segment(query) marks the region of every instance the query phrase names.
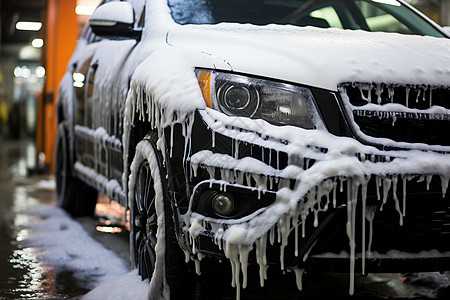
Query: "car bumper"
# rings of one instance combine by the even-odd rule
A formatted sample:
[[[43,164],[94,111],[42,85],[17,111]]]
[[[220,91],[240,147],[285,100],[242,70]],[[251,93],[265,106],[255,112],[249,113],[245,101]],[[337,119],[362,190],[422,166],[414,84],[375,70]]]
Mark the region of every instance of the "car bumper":
[[[201,142],[192,137],[193,153],[190,157],[192,193],[189,209],[184,216],[184,231],[188,239],[190,255],[230,257],[230,249],[245,249],[256,253],[248,259],[259,264],[277,264],[284,268],[310,267],[317,264],[332,270],[349,271],[348,260],[353,260],[356,266],[364,264],[371,273],[385,270],[409,271],[411,261],[438,271],[444,267],[448,269],[450,265],[450,246],[445,242],[450,232],[449,211],[449,198],[447,190],[450,161],[449,154],[411,150],[385,151],[361,144],[354,139],[333,136],[325,132],[309,131],[298,128],[283,129],[260,120],[250,120],[225,116],[217,112],[208,109],[200,111],[195,115],[202,127]],[[202,203],[201,195],[208,190],[227,191],[239,196],[246,202],[251,202],[251,209],[234,217],[224,218],[216,216],[203,208],[209,204]],[[240,250],[236,250],[239,256],[245,255]],[[196,143],[203,143],[201,147],[195,148]],[[210,147],[204,147],[207,139]]]

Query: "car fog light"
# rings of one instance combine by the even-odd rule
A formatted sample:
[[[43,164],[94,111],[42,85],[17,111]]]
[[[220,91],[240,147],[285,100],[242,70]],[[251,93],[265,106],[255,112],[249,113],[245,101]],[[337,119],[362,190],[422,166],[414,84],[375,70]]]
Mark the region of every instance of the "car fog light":
[[[225,193],[221,193],[217,194],[212,198],[211,205],[215,213],[221,216],[229,216],[234,210],[235,205],[233,197],[229,194]]]

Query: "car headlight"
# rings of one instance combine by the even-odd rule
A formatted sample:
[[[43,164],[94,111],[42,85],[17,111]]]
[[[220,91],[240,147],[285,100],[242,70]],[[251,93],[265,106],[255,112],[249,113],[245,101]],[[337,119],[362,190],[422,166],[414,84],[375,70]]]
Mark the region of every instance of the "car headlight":
[[[263,119],[271,123],[282,125],[292,125],[308,129],[314,129],[323,126],[314,103],[312,92],[307,88],[268,80],[212,70],[197,69],[196,72],[199,84],[206,102],[209,107],[231,116],[248,117],[258,119]]]

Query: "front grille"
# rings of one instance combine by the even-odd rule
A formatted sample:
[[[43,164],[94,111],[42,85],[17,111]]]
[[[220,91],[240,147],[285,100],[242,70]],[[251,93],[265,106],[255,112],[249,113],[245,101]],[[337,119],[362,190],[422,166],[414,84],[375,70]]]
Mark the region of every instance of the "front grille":
[[[382,211],[378,211],[373,222],[373,239],[372,250],[384,253],[392,249],[400,250],[406,252],[418,253],[423,250],[438,250],[442,252],[449,251],[450,247],[448,242],[450,237],[450,205],[448,197],[444,198],[437,193],[436,195],[424,194],[410,195],[407,199],[407,204],[406,215],[403,220],[404,222],[402,226],[399,225],[399,216],[392,203],[385,207]]]
[[[340,94],[355,133],[364,139],[375,138],[374,142],[385,144],[381,139],[388,139],[395,142],[418,143],[433,145],[450,146],[450,137],[448,133],[450,129],[450,87],[440,87],[420,86],[355,83],[344,83],[339,86]]]

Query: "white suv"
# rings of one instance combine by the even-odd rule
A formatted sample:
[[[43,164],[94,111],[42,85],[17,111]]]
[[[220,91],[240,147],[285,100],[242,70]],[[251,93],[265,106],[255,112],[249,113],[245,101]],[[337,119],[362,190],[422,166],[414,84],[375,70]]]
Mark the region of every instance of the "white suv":
[[[378,272],[443,271],[450,269],[450,201],[447,189],[450,176],[450,42],[448,33],[402,0],[130,0],[126,1],[104,1],[93,14],[69,64],[59,89],[56,159],[57,197],[59,205],[74,215],[93,214],[98,190],[129,209],[131,257],[142,278],[150,278],[152,294],[167,299],[186,298],[193,260],[197,270],[207,271],[214,262],[229,261],[238,297],[240,287],[246,284],[248,263],[259,265],[259,278],[263,286],[269,264],[276,264],[284,270],[294,270],[299,282],[304,271],[314,269],[350,273],[349,293],[353,293],[354,272]]]

